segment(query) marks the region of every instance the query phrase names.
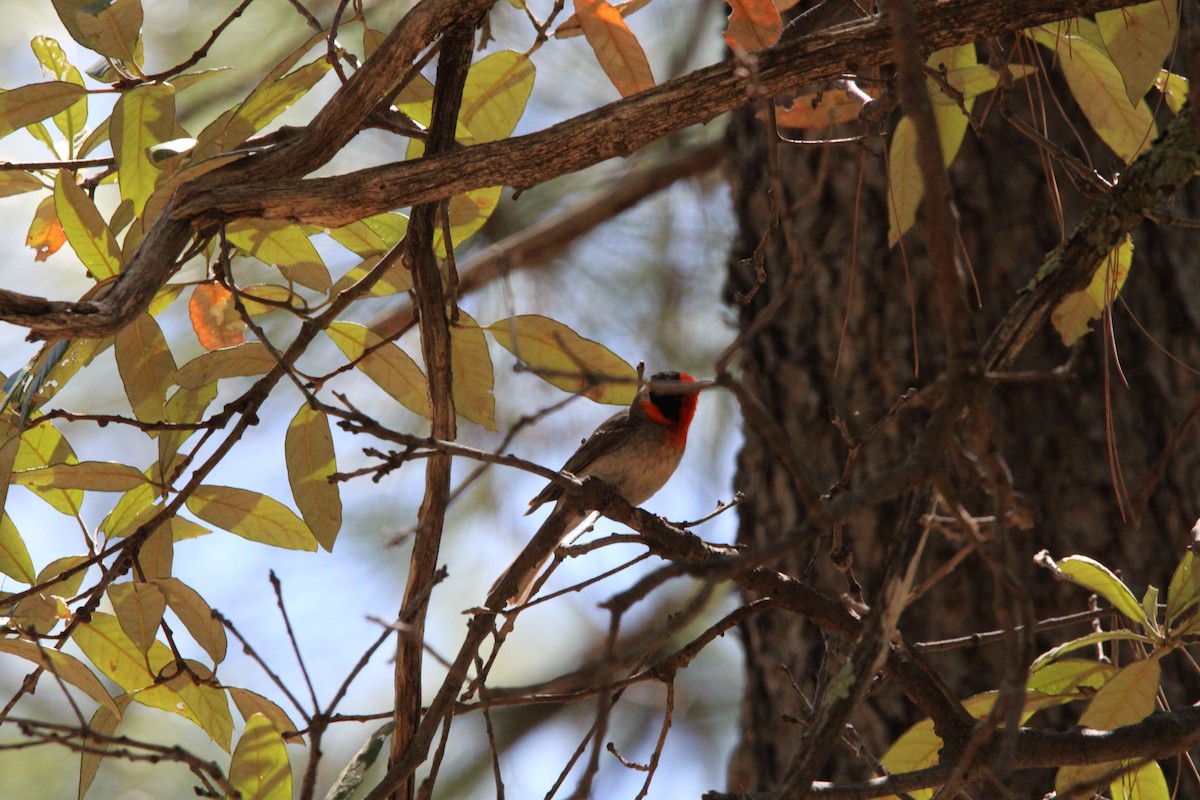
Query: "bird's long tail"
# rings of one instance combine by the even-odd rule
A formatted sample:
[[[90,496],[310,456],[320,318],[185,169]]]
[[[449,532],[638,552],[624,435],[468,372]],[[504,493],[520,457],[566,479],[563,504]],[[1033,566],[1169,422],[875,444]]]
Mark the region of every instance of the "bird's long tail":
[[[493,584],[489,593],[489,602],[499,595],[501,600],[507,600],[508,605],[517,606],[526,603],[532,595],[539,573],[559,545],[573,541],[575,537],[571,535],[587,519],[599,515],[581,513],[575,509],[565,508],[560,503],[551,513],[512,563]]]

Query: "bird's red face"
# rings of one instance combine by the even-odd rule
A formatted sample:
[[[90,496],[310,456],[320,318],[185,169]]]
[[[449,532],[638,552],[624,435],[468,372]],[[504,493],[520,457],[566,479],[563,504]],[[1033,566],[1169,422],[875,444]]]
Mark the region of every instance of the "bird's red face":
[[[671,443],[681,448],[686,444],[687,433],[695,412],[698,397],[696,392],[683,389],[677,384],[695,383],[695,379],[685,373],[673,372],[658,372],[651,377],[649,390],[641,400],[641,408],[647,418],[667,428],[667,435]],[[666,384],[660,392],[655,389],[655,383]]]

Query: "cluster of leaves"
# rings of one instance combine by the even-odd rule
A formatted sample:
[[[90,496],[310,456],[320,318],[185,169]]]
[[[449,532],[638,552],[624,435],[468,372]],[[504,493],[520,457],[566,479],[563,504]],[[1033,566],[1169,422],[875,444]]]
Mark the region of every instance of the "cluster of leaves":
[[[1107,601],[1114,613],[1121,616],[1122,625],[1111,630],[1099,630],[1062,643],[1043,653],[1030,665],[1020,717],[1022,724],[1039,711],[1078,701],[1088,701],[1077,722],[1080,726],[1105,732],[1142,721],[1154,711],[1160,690],[1161,659],[1195,641],[1200,621],[1200,571],[1195,554],[1189,550],[1176,568],[1168,588],[1165,604],[1159,602],[1160,590],[1150,585],[1139,602],[1129,587],[1104,565],[1086,556],[1071,556],[1056,562],[1044,551],[1037,560],[1058,578],[1075,583]],[[1112,797],[1127,800],[1164,800],[1172,796],[1161,768],[1156,761],[1129,761],[1059,767],[1054,783],[1059,796],[1073,796],[1078,789],[1109,782]],[[898,738],[880,760],[891,773],[904,773],[936,765],[943,744],[930,720],[921,721]],[[991,690],[962,701],[969,713],[983,720],[992,710],[1000,693]],[[1097,648],[1110,644],[1113,657],[1099,660],[1065,656],[1085,648]],[[1129,643],[1136,656],[1122,667],[1115,663],[1120,642]],[[911,792],[913,798],[931,798],[933,790]]]

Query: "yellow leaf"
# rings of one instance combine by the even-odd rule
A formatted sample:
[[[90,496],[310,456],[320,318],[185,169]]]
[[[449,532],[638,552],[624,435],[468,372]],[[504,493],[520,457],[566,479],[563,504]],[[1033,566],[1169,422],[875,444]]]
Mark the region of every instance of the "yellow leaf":
[[[1099,318],[1121,289],[1131,268],[1133,245],[1131,237],[1127,234],[1122,242],[1097,266],[1089,286],[1066,297],[1052,312],[1051,321],[1065,345],[1069,346],[1090,331],[1090,323]]]
[[[59,170],[55,182],[55,210],[67,239],[84,265],[97,280],[104,280],[115,276],[122,270],[122,260],[121,251],[114,236],[100,214],[91,198],[87,196],[75,181],[74,174],[66,170]]]
[[[1081,110],[1099,137],[1126,163],[1133,161],[1158,135],[1149,106],[1141,99],[1134,105],[1130,104],[1121,74],[1107,54],[1093,42],[1099,39],[1099,32],[1094,22],[1076,17],[1072,22],[1079,34],[1066,33],[1059,27],[1042,27],[1033,29],[1032,35],[1037,42],[1055,51],[1066,81]]]
[[[304,519],[322,547],[330,552],[342,524],[342,506],[338,485],[327,478],[337,470],[336,458],[330,428],[326,414],[303,403],[289,425],[285,439],[285,460],[294,500]]]
[[[728,25],[724,35],[725,40],[730,49],[752,52],[771,45],[777,41],[782,33],[783,23],[779,10],[771,0],[727,0],[731,10]]]
[[[64,489],[75,489],[108,492],[126,492],[148,482],[146,477],[139,469],[120,463],[110,462],[87,461],[78,463],[61,463],[12,473],[12,483],[25,486]]]
[[[636,390],[636,370],[602,344],[582,337],[560,322],[538,315],[522,315],[498,321],[486,327],[496,341],[546,381],[568,392],[578,392],[599,403],[625,405],[631,402]]]
[[[175,381],[182,387],[197,389],[214,381],[224,378],[263,375],[276,366],[275,358],[262,342],[252,342],[203,354],[182,366],[175,375]]]
[[[175,383],[177,370],[175,360],[157,323],[148,313],[142,313],[120,331],[115,336],[115,352],[118,369],[128,398],[137,419],[146,422],[160,422],[165,420],[166,391]]]
[[[141,0],[102,0],[86,5],[75,12],[74,19],[78,27],[80,43],[99,54],[120,60],[129,65],[138,64],[138,44],[143,18]]]
[[[298,727],[278,705],[264,697],[254,692],[240,688],[228,687],[228,692],[243,719],[247,720],[256,714],[266,717],[283,737],[287,741],[302,743],[302,738],[298,733]]]
[[[511,135],[523,113],[534,83],[535,71],[533,63],[525,54],[507,50],[492,54],[470,67],[463,92],[459,121],[470,133],[470,144],[501,140]]]
[[[335,321],[324,331],[328,336],[357,368],[369,377],[384,391],[407,408],[421,416],[429,418],[428,383],[420,368],[407,353],[391,342],[386,342],[376,334],[363,326],[351,322]]]
[[[175,107],[174,88],[168,84],[149,84],[137,87],[121,95],[113,109],[110,125],[110,137],[117,166],[121,198],[131,200],[136,216],[142,216],[147,200],[154,192],[155,184],[162,172],[148,151],[153,146],[171,139],[175,126]]]
[[[11,90],[0,92],[0,139],[12,132],[64,111],[86,96],[86,91],[82,86],[66,81],[53,81],[22,86]]]
[[[242,800],[292,800],[292,776],[284,741],[274,725],[264,715],[256,713],[247,720],[245,729],[234,751],[229,773],[230,782],[239,793]]]
[[[454,196],[449,203],[449,216],[451,240],[456,248],[481,228],[495,210],[501,195],[502,187],[489,187]],[[441,259],[447,256],[442,228],[440,224],[434,231],[433,246],[436,255]]]
[[[1187,100],[1189,85],[1188,79],[1163,69],[1159,71],[1154,85],[1162,93],[1165,100],[1172,113],[1179,114]]]
[[[78,688],[100,704],[118,719],[121,715],[121,710],[92,671],[77,659],[67,654],[51,649],[40,647],[34,642],[9,638],[0,638],[0,651],[24,658],[42,667],[65,682]]]
[[[585,36],[606,74],[622,96],[626,97],[653,88],[655,84],[649,63],[641,46],[636,37],[613,6],[605,0],[574,0],[575,13],[579,18]]]
[[[1096,13],[1095,19],[1111,60],[1120,73],[1130,104],[1137,104],[1146,94],[1155,81],[1164,61],[1173,51],[1178,30],[1178,0],[1152,0],[1145,3]]]
[[[77,796],[78,800],[83,800],[107,751],[108,745],[104,737],[113,735],[124,711],[132,699],[128,694],[122,694],[115,699],[115,710],[103,705],[97,709],[88,723],[87,730],[97,735],[93,744],[81,754],[79,789]]]
[[[295,513],[274,499],[260,493],[231,487],[202,485],[187,499],[187,509],[202,520],[249,540],[287,549],[313,551],[317,550],[317,542],[311,530]]]
[[[458,322],[452,326],[450,332],[452,352],[453,393],[456,412],[464,418],[489,430],[496,430],[493,369],[486,339],[477,322],[460,309]]]
[[[43,68],[44,73],[57,79],[83,87],[84,83],[81,72],[71,64],[61,46],[55,39],[44,36],[35,36],[31,42],[31,48]],[[85,95],[65,110],[54,115],[55,124],[73,150],[75,138],[86,127],[88,107],[87,95]]]
[[[56,464],[73,464],[79,463],[69,443],[50,421],[43,421],[24,431],[13,467],[15,472]],[[73,516],[79,513],[84,495],[82,490],[72,489],[68,490],[31,486],[31,490],[61,513]]]
[[[963,92],[963,71],[977,65],[974,43],[952,47],[935,52],[928,60],[927,65],[935,70],[946,69],[946,82],[963,96],[961,108],[957,101],[945,96],[944,89],[931,79],[926,79],[930,98],[944,98],[950,102],[932,104],[939,137],[939,142],[944,164],[949,167],[961,146],[969,124],[968,116],[973,108],[974,96]]]
[[[172,611],[180,620],[193,638],[206,651],[216,664],[224,660],[227,648],[227,640],[223,626],[213,615],[212,610],[202,597],[195,590],[176,578],[166,577],[151,581],[162,593]]]
[[[328,292],[332,284],[329,273],[311,241],[300,228],[283,220],[243,219],[229,224],[226,228],[226,237],[230,242],[266,264],[278,267],[288,279],[307,287],[322,292]]]
[[[915,224],[917,210],[923,196],[924,186],[916,154],[916,133],[914,125],[908,116],[903,116],[896,125],[889,148],[888,161],[888,208],[889,216],[888,247],[894,246]]]
[[[111,583],[107,591],[109,598],[113,605],[115,615],[121,628],[141,653],[145,654],[156,640],[156,636],[166,605],[164,594],[153,584],[138,582]]]
[[[80,569],[67,577],[61,577],[77,567],[87,560],[82,556],[68,556],[54,560],[38,573],[36,582],[40,587],[38,594],[20,601],[11,616],[14,624],[37,633],[47,634],[62,620],[66,618],[62,613],[62,597],[72,597],[78,592],[86,573],[86,569]]]
[[[27,549],[16,528],[6,513],[0,519],[0,572],[9,577],[22,583],[32,585],[35,580],[34,568]]]
[[[408,291],[412,286],[411,273],[401,259],[396,259],[376,281],[368,292],[368,296],[381,297]],[[337,281],[330,293],[336,295],[356,284],[376,267],[382,259],[382,254],[365,258],[361,263],[350,270]]]

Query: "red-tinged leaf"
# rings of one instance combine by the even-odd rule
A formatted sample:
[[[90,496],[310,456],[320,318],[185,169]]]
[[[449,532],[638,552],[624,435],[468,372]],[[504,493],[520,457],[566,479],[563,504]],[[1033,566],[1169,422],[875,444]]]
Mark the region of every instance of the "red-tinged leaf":
[[[299,227],[282,220],[247,219],[234,222],[226,226],[226,236],[229,241],[250,255],[270,265],[278,267],[288,279],[312,289],[327,293],[333,285],[329,273],[311,241]]]
[[[546,381],[568,392],[578,392],[598,403],[628,405],[636,393],[637,374],[634,368],[602,344],[582,337],[560,322],[538,315],[522,315],[498,321],[486,327],[498,343],[513,354]]]
[[[64,111],[86,96],[86,90],[81,86],[71,82],[61,81],[53,81],[42,83],[32,84],[6,91],[0,92],[0,138],[20,129]]]
[[[139,64],[139,40],[143,17],[141,0],[99,0],[88,4],[75,11],[74,18],[78,33],[77,40],[86,47],[102,55],[121,60],[128,65]]]
[[[495,399],[493,393],[494,380],[492,364],[485,335],[477,322],[460,309],[458,321],[450,329],[452,357],[453,391],[455,410],[462,417],[489,430],[495,430]]]
[[[46,188],[42,182],[31,173],[18,170],[7,170],[0,173],[0,198],[21,194]]]
[[[267,718],[286,741],[303,745],[303,737],[298,733],[299,729],[282,708],[272,701],[254,692],[244,689],[228,686],[227,691],[244,720],[248,720],[252,716],[259,714]]]
[[[10,638],[0,638],[0,651],[23,658],[40,666],[69,684],[78,688],[119,719],[121,715],[121,710],[108,693],[94,673],[84,664],[74,657],[58,651],[41,647],[32,642]]]
[[[225,349],[209,352],[194,359],[182,366],[174,377],[179,386],[196,389],[223,378],[263,375],[276,366],[276,360],[266,346],[260,342],[252,342]]]
[[[342,506],[338,484],[329,482],[328,477],[337,470],[336,458],[329,424],[326,413],[313,409],[305,402],[290,422],[285,439],[285,458],[289,480],[295,502],[307,524],[323,548],[330,552],[342,524]]]
[[[115,615],[123,631],[144,655],[156,640],[157,631],[166,607],[166,601],[162,592],[153,584],[138,582],[111,583],[107,591],[109,598],[113,605]]]
[[[243,343],[246,325],[237,310],[233,294],[219,283],[213,282],[196,285],[189,303],[189,314],[193,327],[203,347],[210,351],[236,346]]]
[[[12,473],[11,482],[18,485],[47,488],[91,490],[105,492],[126,492],[146,483],[148,478],[139,470],[124,464],[113,462],[87,461],[73,464],[61,463]]]
[[[256,492],[229,487],[204,485],[199,487],[187,501],[189,511],[201,519],[249,540],[287,549],[315,551],[318,543],[311,530],[295,513],[274,499]]]
[[[110,137],[117,166],[121,198],[132,201],[136,216],[142,216],[147,201],[154,191],[156,183],[162,171],[149,152],[151,147],[171,139],[175,126],[175,88],[168,84],[150,84],[139,86],[122,94],[113,109],[110,125]]]
[[[776,106],[776,123],[781,127],[804,129],[824,129],[835,125],[856,121],[863,107],[883,92],[877,88],[867,92],[856,86],[852,89],[836,88],[814,93],[808,93],[795,98],[789,106]]]
[[[6,513],[0,519],[0,573],[27,585],[32,585],[35,581],[34,567],[26,547],[18,531]]]
[[[351,322],[335,321],[324,331],[328,336],[357,368],[373,380],[380,388],[410,410],[426,418],[430,417],[427,381],[420,368],[407,353],[391,342],[386,342],[366,327]]]
[[[583,34],[583,29],[578,14],[572,14],[569,18],[558,26],[555,30],[553,36],[558,39],[572,38]],[[623,2],[612,4],[622,18],[626,17],[648,5],[651,0],[627,0]]]
[[[76,183],[74,174],[66,170],[60,170],[56,177],[54,197],[56,213],[68,240],[82,263],[97,280],[104,280],[116,276],[122,269],[122,254],[116,239],[100,214],[92,200]]]
[[[146,422],[160,422],[164,420],[167,390],[175,384],[177,368],[174,358],[157,323],[148,313],[142,313],[115,336],[115,352],[118,369],[128,398],[137,419]]]
[[[59,250],[66,241],[66,236],[55,209],[55,200],[52,195],[43,199],[36,210],[26,240],[26,245],[36,251],[35,262],[45,261],[51,255]]]
[[[166,577],[152,581],[162,592],[171,610],[181,621],[189,633],[217,664],[225,659],[227,648],[227,639],[223,625],[214,616],[212,610],[202,596],[178,579]]]
[[[778,9],[772,0],[726,0],[732,8],[724,38],[730,49],[752,52],[774,44],[778,40],[783,28],[782,18]]]
[[[94,779],[108,748],[108,744],[105,738],[114,734],[125,710],[132,699],[129,695],[123,693],[114,699],[116,713],[108,707],[103,705],[95,711],[86,729],[96,735],[90,747],[84,750],[81,756],[79,787],[76,800],[83,800]]]
[[[230,781],[243,800],[292,800],[292,775],[284,741],[270,720],[264,715],[254,714],[247,720],[245,729],[234,751],[229,772]]]
[[[626,97],[653,88],[655,84],[649,63],[641,46],[636,37],[613,6],[605,0],[575,0],[575,13],[579,18],[585,37],[610,80],[622,96]]]
[[[13,467],[13,471],[22,471],[55,464],[73,464],[79,463],[70,444],[50,421],[42,421],[23,432],[20,445]],[[65,490],[43,487],[28,487],[60,513],[74,517],[80,511],[84,495],[83,491],[74,489]]]

